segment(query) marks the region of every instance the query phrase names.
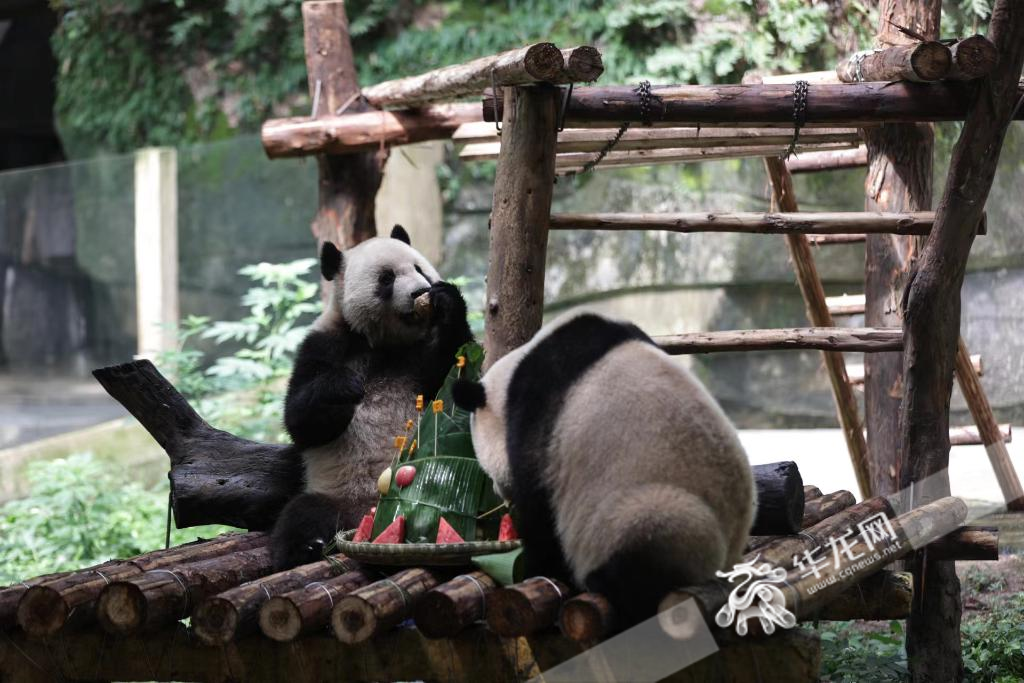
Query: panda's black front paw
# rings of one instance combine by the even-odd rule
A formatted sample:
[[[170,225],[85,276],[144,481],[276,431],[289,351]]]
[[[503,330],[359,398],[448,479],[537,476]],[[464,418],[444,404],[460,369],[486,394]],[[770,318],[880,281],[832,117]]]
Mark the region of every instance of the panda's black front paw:
[[[336,500],[321,494],[301,494],[289,502],[282,511],[272,532],[270,543],[271,553],[274,569],[280,571],[296,566],[322,560],[326,549],[332,544],[336,534],[344,525],[343,512]]]
[[[432,284],[429,291],[431,304],[433,309],[433,321],[439,326],[448,327],[466,320],[467,310],[466,304],[458,288],[453,284],[443,281],[439,281]]]

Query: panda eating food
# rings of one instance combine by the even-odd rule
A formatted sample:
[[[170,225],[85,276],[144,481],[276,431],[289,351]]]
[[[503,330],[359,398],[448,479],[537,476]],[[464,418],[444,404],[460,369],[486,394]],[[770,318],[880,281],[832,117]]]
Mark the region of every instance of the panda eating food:
[[[396,224],[389,238],[374,237],[342,253],[330,242],[323,244],[320,260],[322,276],[331,283],[329,300],[298,350],[286,396],[284,414],[286,428],[303,462],[306,490],[286,504],[274,528],[271,541],[272,557],[278,570],[319,559],[338,529],[353,528],[378,497],[375,482],[394,456],[391,441],[414,415],[416,395],[435,396],[454,361],[458,348],[472,339],[463,298],[455,285],[442,281],[433,266],[412,246],[405,230]],[[425,294],[429,297],[429,312],[418,309],[414,302]]]
[[[753,519],[756,495],[749,463],[733,426],[700,382],[660,350],[638,327],[593,313],[568,313],[545,327],[532,340],[495,362],[479,383],[462,380],[453,387],[456,404],[472,412],[472,439],[480,464],[494,481],[497,492],[511,502],[517,529],[526,546],[526,575],[556,575],[610,598],[622,627],[654,615],[660,600],[673,588],[699,583],[740,561]]]

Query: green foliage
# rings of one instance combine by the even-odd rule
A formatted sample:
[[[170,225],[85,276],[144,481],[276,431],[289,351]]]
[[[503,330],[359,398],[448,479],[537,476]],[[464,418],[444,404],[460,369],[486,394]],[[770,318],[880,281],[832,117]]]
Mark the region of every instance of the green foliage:
[[[880,683],[905,681],[909,673],[905,651],[902,622],[891,621],[887,632],[863,632],[850,622],[839,622],[824,624],[818,628],[822,644],[822,679],[834,683],[858,683],[865,681]]]
[[[167,484],[149,490],[128,480],[127,473],[96,459],[90,454],[75,454],[63,459],[32,462],[28,465],[26,475],[31,490],[28,497],[6,503],[0,509],[0,584],[5,584],[33,576],[92,565],[113,558],[128,557],[163,547],[168,496]],[[193,540],[198,535],[209,537],[227,531],[227,527],[203,527],[172,531],[172,544]]]
[[[972,566],[968,568],[963,577],[963,584],[965,592],[978,594],[983,593],[997,592],[1006,589],[1006,582],[1005,578],[997,573],[992,572],[977,566]]]
[[[539,40],[550,40],[562,45],[595,44],[603,51],[606,68],[602,83],[631,83],[643,78],[674,82],[736,82],[748,69],[793,71],[829,68],[838,56],[836,45],[869,47],[876,23],[871,3],[849,2],[836,7],[812,0],[626,0],[617,4],[593,0],[508,0],[492,3],[451,0],[353,0],[345,4],[361,83],[372,83],[489,54]],[[299,2],[295,0],[155,0],[53,0],[63,19],[53,41],[61,67],[58,108],[64,130],[79,149],[125,150],[146,144],[172,144],[221,138],[237,130],[255,130],[267,116],[309,111]],[[962,0],[978,10],[987,0]]]
[[[1014,594],[996,605],[989,613],[965,620],[962,626],[962,637],[964,661],[967,674],[965,680],[971,683],[1013,683],[1024,680],[1024,595]]]
[[[177,350],[160,355],[158,363],[170,376],[186,397],[198,403],[199,411],[213,423],[236,434],[257,440],[284,440],[282,421],[283,387],[291,371],[294,354],[308,329],[304,323],[320,310],[319,284],[307,276],[316,263],[316,259],[301,259],[285,264],[262,263],[244,267],[239,272],[254,283],[240,301],[249,311],[240,320],[212,322],[203,317],[187,317],[179,329],[179,344]],[[193,345],[199,339],[213,340],[217,345],[230,344],[238,347],[232,354],[219,356],[211,362],[206,353]]]

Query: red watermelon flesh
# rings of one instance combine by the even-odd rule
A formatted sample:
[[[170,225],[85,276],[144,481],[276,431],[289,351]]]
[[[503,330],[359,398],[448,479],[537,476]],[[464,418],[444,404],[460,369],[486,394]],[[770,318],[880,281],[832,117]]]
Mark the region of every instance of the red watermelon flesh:
[[[506,513],[501,519],[500,524],[498,541],[506,541],[517,540],[519,537],[515,528],[510,514]]]
[[[386,528],[385,528],[377,538],[373,540],[373,544],[399,543],[403,543],[405,532],[405,521],[404,516],[400,515]]]
[[[370,540],[372,534],[373,518],[373,513],[362,516],[363,517],[352,540],[355,542],[365,542]]]
[[[465,541],[451,525],[442,517],[440,519],[436,543],[440,544],[451,543],[464,543]]]

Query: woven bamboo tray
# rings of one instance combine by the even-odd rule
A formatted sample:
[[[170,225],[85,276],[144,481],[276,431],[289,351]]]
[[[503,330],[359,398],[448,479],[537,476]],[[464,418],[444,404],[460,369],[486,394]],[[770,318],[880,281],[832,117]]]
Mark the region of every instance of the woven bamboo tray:
[[[375,544],[368,542],[352,542],[356,530],[350,530],[339,533],[336,539],[336,550],[355,560],[366,564],[396,566],[457,566],[471,564],[471,559],[475,556],[507,552],[518,549],[521,544],[521,540],[503,541],[479,541],[449,544],[421,543]]]

